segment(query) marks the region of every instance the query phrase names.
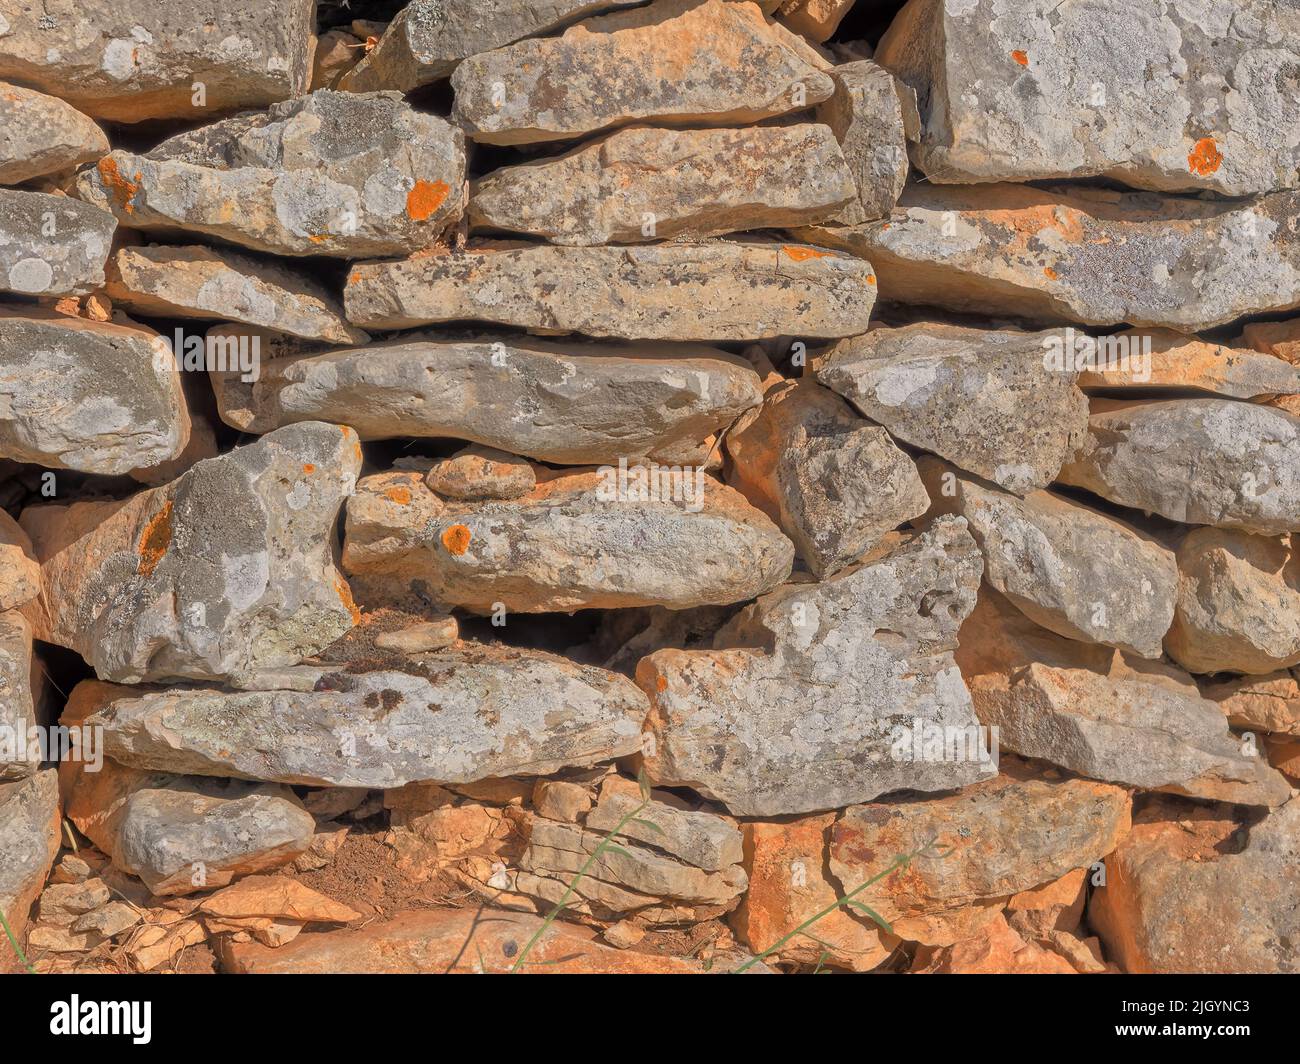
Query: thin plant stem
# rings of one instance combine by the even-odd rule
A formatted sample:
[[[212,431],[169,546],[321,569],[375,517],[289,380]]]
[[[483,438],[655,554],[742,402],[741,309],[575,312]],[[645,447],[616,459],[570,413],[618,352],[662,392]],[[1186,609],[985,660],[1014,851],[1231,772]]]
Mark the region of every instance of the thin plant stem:
[[[28,973],[35,974],[35,970],[28,960],[27,956],[19,945],[2,911],[0,911],[0,923],[15,953]]]

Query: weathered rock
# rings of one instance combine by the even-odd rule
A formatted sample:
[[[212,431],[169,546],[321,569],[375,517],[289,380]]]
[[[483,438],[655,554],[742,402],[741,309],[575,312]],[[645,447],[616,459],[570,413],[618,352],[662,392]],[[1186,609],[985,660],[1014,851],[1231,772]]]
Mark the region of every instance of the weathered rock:
[[[451,456],[434,463],[425,477],[426,486],[444,497],[475,500],[520,498],[532,492],[536,486],[536,477],[533,466],[526,459],[482,445],[470,445]]]
[[[652,701],[645,766],[651,780],[662,786],[688,786],[719,801],[737,816],[773,816],[834,808],[900,789],[939,790],[965,785],[990,774],[993,766],[977,755],[937,763],[914,759],[904,737],[912,728],[933,727],[972,731],[976,723],[968,694],[951,655],[960,622],[973,608],[982,563],[962,520],[942,517],[926,532],[907,539],[890,536],[859,566],[816,585],[791,584],[763,597],[716,634],[713,651],[660,650],[640,662],[636,680]]]
[[[350,428],[308,422],[281,429],[252,444],[198,464],[170,485],[140,492],[126,500],[29,507],[21,517],[42,566],[44,589],[33,613],[37,637],[79,651],[101,678],[133,683],[169,678],[222,679],[236,673],[292,664],[330,644],[357,621],[357,611],[332,559],[336,518],[344,497],[351,492],[361,463],[360,446]]]
[[[1045,356],[1054,334],[980,330],[934,323],[923,323],[896,329],[879,329],[838,343],[816,370],[817,379],[849,400],[862,413],[908,443],[933,452],[1012,491],[1022,494],[1049,484],[1087,435],[1088,403],[1075,385],[1076,370],[1050,367]]]
[[[1300,317],[1283,322],[1255,322],[1246,325],[1238,342],[1256,351],[1274,356],[1294,365],[1300,364]]]
[[[661,801],[651,800],[624,824],[617,837],[633,839],[642,845],[663,851],[707,872],[720,872],[741,863],[743,857],[742,836],[733,820],[705,811],[680,810]],[[585,823],[589,830],[605,833],[612,832],[623,818],[634,813],[642,803],[637,798],[604,788],[597,804],[586,816]]]
[[[1027,941],[1011,928],[1004,916],[997,914],[968,937],[963,937],[952,944],[939,947],[923,947],[918,950],[911,969],[913,973],[940,974],[1016,974],[1020,975],[1075,974],[1075,969],[1066,959],[1032,941]]]
[[[647,701],[626,678],[536,651],[483,646],[413,656],[397,667],[359,672],[316,666],[316,691],[281,690],[236,692],[180,688],[143,692],[121,687],[105,689],[91,723],[104,725],[105,752],[116,761],[139,768],[319,786],[394,788],[414,781],[461,783],[518,773],[543,775],[571,765],[585,766],[636,752]]]
[[[827,830],[837,817],[830,813],[779,823],[749,822],[744,825],[745,851],[744,865],[750,885],[729,921],[741,940],[757,953],[767,950],[805,921],[832,905],[840,895],[839,888],[830,883],[825,871]],[[857,971],[869,971],[886,961],[900,941],[883,933],[867,918],[842,905],[810,927],[808,936],[796,935],[770,959],[805,964],[827,963]]]
[[[434,621],[420,622],[398,630],[381,633],[375,637],[374,644],[379,649],[394,650],[404,654],[412,654],[433,650],[438,650],[454,645],[459,637],[459,624],[455,617],[447,616]]]
[[[1249,829],[1243,846],[1237,824],[1215,808],[1168,801],[1147,808],[1136,818],[1134,829],[1107,861],[1106,885],[1092,891],[1088,917],[1111,953],[1129,973],[1288,973],[1297,970],[1295,942],[1300,934],[1300,915],[1294,902],[1300,887],[1300,801],[1292,800]]]
[[[323,923],[348,923],[361,919],[361,914],[287,876],[259,876],[246,877],[203,900],[198,907],[208,931],[246,933],[265,945],[280,946],[295,938],[306,924]]]
[[[1135,403],[1093,400],[1087,440],[1073,459],[1061,469],[1059,480],[1089,490],[1113,502],[1159,514],[1176,521],[1224,526],[1270,535],[1300,529],[1300,417],[1267,406],[1214,398]]]
[[[539,779],[535,784],[532,801],[538,815],[563,823],[580,823],[592,807],[591,795],[586,787],[578,783],[556,780]]]
[[[833,35],[841,20],[854,4],[855,0],[783,0],[776,9],[775,15],[791,30],[818,42],[826,41]]]
[[[1130,658],[1119,651],[1064,638],[1037,626],[994,593],[986,593],[962,629],[956,657],[981,722],[997,729],[1001,745],[1025,756],[1039,758],[1087,776],[1149,790],[1156,789],[1208,799],[1274,807],[1286,800],[1290,789],[1256,752],[1249,750],[1229,732],[1222,711],[1201,697],[1191,677],[1167,663]]]
[[[830,830],[828,867],[844,892],[852,890],[886,869],[894,855],[913,853],[932,841],[949,850],[946,856],[919,856],[855,896],[882,916],[900,937],[930,945],[950,945],[986,922],[982,919],[968,925],[964,911],[978,907],[998,916],[1007,897],[1057,879],[1073,869],[1086,868],[1113,850],[1130,828],[1130,798],[1122,788],[1083,780],[1047,781],[1019,768],[948,797],[878,803],[850,808]]]
[[[336,28],[319,35],[314,52],[309,91],[325,88],[337,88],[340,79],[364,59],[366,42],[347,30]]]
[[[564,139],[636,121],[659,125],[742,125],[811,106],[830,96],[834,86],[816,52],[782,27],[767,22],[756,6],[717,0],[660,0],[649,7],[597,17],[576,25],[558,37],[529,40],[467,58],[453,72],[454,117],[474,140],[488,143],[517,144]]]
[[[51,770],[38,772],[25,780],[11,783],[0,783],[0,855],[0,908],[11,931],[21,944],[30,919],[31,909],[41,892],[60,845],[60,805],[57,773]],[[0,949],[0,963],[6,969],[17,966],[7,940]]]
[[[108,904],[111,899],[110,887],[101,878],[94,878],[75,884],[53,884],[46,887],[39,900],[37,916],[41,922],[63,926],[70,926],[81,916]]]
[[[213,373],[213,383],[223,420],[244,431],[263,432],[296,421],[316,418],[349,424],[365,439],[417,436],[459,438],[557,464],[599,464],[647,458],[670,464],[701,464],[710,451],[710,438],[763,399],[756,374],[740,360],[717,349],[694,345],[560,343],[513,337],[460,340],[417,339],[302,357],[273,358],[263,362],[257,382],[245,382],[239,373]]]
[[[807,567],[818,577],[829,576],[862,557],[889,531],[927,511],[930,501],[912,460],[894,444],[886,430],[862,419],[838,396],[807,377],[773,386],[756,416],[739,424],[727,434],[726,445],[732,464],[728,480],[754,504],[770,516],[792,540]]]
[[[1077,381],[1081,388],[1142,392],[1161,389],[1188,389],[1240,399],[1300,392],[1300,369],[1279,358],[1246,349],[1206,342],[1166,329],[1133,329],[1097,339],[1091,365],[1082,371]]]
[[[21,779],[31,775],[39,769],[42,759],[40,748],[27,742],[30,731],[36,723],[32,686],[32,628],[17,610],[0,612],[0,781]]]
[[[19,524],[5,510],[0,510],[0,613],[22,605],[37,596],[40,591],[40,566],[34,555],[30,540]]]
[[[917,0],[893,23],[877,49],[876,60],[909,83],[926,103],[915,160],[932,182],[1020,181],[1101,175],[1141,188],[1175,191],[1207,189],[1229,196],[1250,195],[1300,185],[1300,109],[1286,79],[1300,59],[1300,12],[1263,0],[1246,0],[1216,9],[1194,10],[1178,5],[1137,4],[1061,5],[1050,0],[1032,0],[1009,7],[947,0]],[[1139,55],[1142,63],[1115,61]]]
[[[737,340],[792,335],[814,338],[856,335],[866,330],[875,295],[874,275],[864,259],[799,244],[717,241],[628,247],[569,248],[551,245],[503,245],[440,253],[400,261],[358,264],[351,269],[344,294],[348,320],[365,327],[400,329],[432,323],[465,320],[485,321],[554,333],[578,332],[597,337],[656,340]]]
[[[1228,529],[1200,528],[1188,533],[1177,551],[1179,580],[1176,612],[1164,644],[1170,656],[1193,673],[1211,673],[1223,671],[1262,674],[1300,664],[1300,555],[1295,554],[1287,537],[1269,537]]]
[[[464,210],[464,146],[462,133],[439,117],[416,112],[395,93],[357,95],[321,90],[271,107],[268,111],[244,113],[168,139],[146,156],[115,150],[79,176],[77,190],[82,199],[111,211],[124,224],[143,231],[183,231],[203,234],[256,250],[285,255],[403,255],[430,245]]]
[[[0,309],[0,455],[52,468],[109,474],[125,473],[137,467],[149,467],[179,456],[189,439],[190,423],[174,356],[157,334],[139,325],[118,325],[73,318],[31,307],[18,313]]]
[[[840,144],[857,190],[856,200],[837,215],[835,221],[850,225],[887,216],[897,203],[905,185],[909,170],[905,116],[915,109],[915,98],[907,99],[908,109],[903,108],[908,91],[884,70],[868,59],[839,65],[829,71],[835,83],[835,94],[817,107],[816,119],[829,126]]]
[[[0,184],[12,185],[74,167],[94,160],[110,151],[108,141],[103,132],[93,121],[62,100],[27,88],[0,82]],[[4,48],[4,40],[0,38],[0,49]]]
[[[1047,939],[1054,932],[1075,932],[1081,923],[1085,904],[1088,870],[1079,867],[1050,883],[1017,893],[1010,898],[1006,908],[1007,921],[1011,928],[1028,940]]]
[[[1246,676],[1204,685],[1202,689],[1203,696],[1217,703],[1234,727],[1300,736],[1300,681],[1290,672],[1281,671],[1260,676]]]
[[[343,90],[358,92],[392,89],[404,92],[449,76],[462,59],[496,49],[524,38],[550,33],[564,25],[600,11],[630,6],[639,0],[502,0],[478,0],[448,3],[443,0],[413,0],[395,16],[375,46],[339,84]]]
[[[33,296],[59,296],[87,294],[104,283],[104,269],[117,223],[111,215],[98,207],[64,196],[24,190],[0,189],[0,291]]]
[[[154,246],[120,248],[109,262],[106,291],[114,301],[138,313],[167,319],[175,317],[245,322],[297,336],[337,344],[362,344],[368,335],[343,321],[342,306],[323,286],[280,265],[233,252],[200,246]]]
[[[1033,491],[1021,498],[957,474],[941,462],[926,458],[919,467],[937,512],[963,515],[984,557],[984,578],[1026,616],[1055,633],[1072,639],[1104,644],[1148,659],[1162,656],[1162,642],[1172,620],[1179,575],[1173,553],[1146,534],[1099,511],[1047,491]]]
[[[9,6],[0,39],[0,77],[27,84],[66,100],[91,117],[129,123],[161,118],[192,120],[235,108],[260,106],[304,92],[309,74],[314,3],[307,0],[206,0],[182,10],[152,0],[48,0],[38,6]]]
[[[855,186],[837,141],[826,125],[799,125],[687,131],[641,128],[622,130],[564,155],[500,169],[479,180],[471,191],[469,220],[476,227],[532,234],[561,245],[580,246],[682,238],[696,239],[736,231],[810,224],[830,218],[855,199]]]
[[[1297,214],[1300,193],[1279,193],[1251,200],[1219,201],[1092,188],[1049,189],[1005,184],[972,188],[915,183],[905,188],[897,208],[884,220],[841,229],[806,227],[793,231],[796,238],[869,257],[879,278],[881,299],[987,314],[989,308],[1037,320],[1166,327],[1197,332],[1247,315],[1300,307],[1300,243],[1289,222]]]
[[[303,934],[287,946],[275,949],[258,944],[218,943],[223,970],[237,973],[387,973],[394,974],[507,972],[542,922],[538,916],[496,911],[487,921],[474,908],[410,912],[354,930]],[[595,932],[558,921],[552,924],[524,961],[523,972],[560,974],[601,973],[688,973],[701,971],[697,963],[676,958],[615,949],[595,942]]]
[[[142,789],[126,800],[114,822],[114,864],[141,878],[155,895],[187,894],[225,885],[237,877],[282,867],[308,848],[315,830],[315,818],[285,797],[258,793],[228,798],[170,789]]]
[[[604,466],[602,471],[566,473],[538,469],[538,487],[518,499],[475,501],[443,500],[428,489],[419,473],[399,471],[364,478],[348,506],[343,561],[358,600],[369,606],[400,605],[411,595],[489,613],[501,606],[512,612],[547,612],[663,604],[676,609],[744,601],[774,588],[790,575],[794,547],[771,522],[733,490],[692,468],[670,480],[666,470],[639,478],[644,466],[626,470],[627,482],[620,485],[620,470]]]

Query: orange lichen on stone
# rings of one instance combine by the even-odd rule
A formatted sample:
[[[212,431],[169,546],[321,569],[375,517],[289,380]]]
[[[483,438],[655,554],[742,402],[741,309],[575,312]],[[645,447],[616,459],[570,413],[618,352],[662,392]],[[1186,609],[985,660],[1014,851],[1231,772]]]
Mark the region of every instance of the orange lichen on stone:
[[[139,561],[137,569],[138,574],[146,577],[151,576],[166,553],[172,538],[172,516],[173,502],[169,498],[146,524],[140,538],[138,547]]]
[[[1058,279],[1058,273],[1051,267],[1044,267],[1044,275],[1048,278],[1052,280]]]
[[[468,548],[471,538],[471,531],[464,524],[457,524],[447,527],[441,537],[441,541],[449,553],[459,556],[464,554]]]
[[[335,585],[336,594],[350,614],[354,624],[361,624],[361,613],[352,596],[349,585],[341,578],[336,578]]]
[[[129,214],[135,213],[133,200],[139,191],[139,181],[143,175],[136,173],[134,180],[127,179],[120,171],[115,160],[106,156],[98,161],[96,168],[105,187],[114,194],[123,210]]]
[[[444,181],[429,182],[422,180],[417,180],[407,196],[406,209],[408,216],[415,221],[425,221],[438,209],[445,200],[451,187]]]
[[[387,489],[384,493],[387,498],[400,505],[408,505],[411,501],[412,497],[411,492],[407,487],[395,486]]]
[[[1200,176],[1208,176],[1216,172],[1222,163],[1223,157],[1213,137],[1204,137],[1197,141],[1188,157],[1188,164],[1190,171]]]
[[[825,257],[833,257],[834,253],[811,247],[783,245],[783,249],[789,257],[798,262]]]
[[[314,464],[303,464],[302,469],[305,474],[309,475],[315,472],[316,468]]]
[[[868,275],[867,279],[867,283],[872,285],[876,284],[876,277],[874,273]]]
[[[656,687],[657,691],[662,692],[666,690],[668,685],[666,677],[660,674],[656,679]]]
[[[1028,56],[1026,52],[1022,50],[1015,50],[1010,53],[1012,58],[1017,64],[1028,67]]]

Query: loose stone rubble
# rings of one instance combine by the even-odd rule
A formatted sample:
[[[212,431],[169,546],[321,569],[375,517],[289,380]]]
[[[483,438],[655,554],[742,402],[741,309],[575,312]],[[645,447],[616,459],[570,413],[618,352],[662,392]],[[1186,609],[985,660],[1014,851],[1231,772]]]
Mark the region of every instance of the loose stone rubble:
[[[1300,17],[1292,0],[888,0],[199,0],[47,0],[0,10],[0,972],[73,973],[1283,973],[1300,967],[1300,237]]]

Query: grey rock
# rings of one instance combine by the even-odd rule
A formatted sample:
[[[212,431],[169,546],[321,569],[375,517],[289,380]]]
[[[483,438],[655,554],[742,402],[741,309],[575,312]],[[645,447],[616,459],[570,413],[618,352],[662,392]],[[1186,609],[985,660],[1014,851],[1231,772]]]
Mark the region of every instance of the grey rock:
[[[741,864],[743,857],[743,838],[734,820],[704,811],[681,810],[659,801],[652,800],[623,825],[618,837],[632,839],[645,846],[663,851],[705,871],[724,871],[730,866]],[[588,830],[604,833],[612,832],[622,819],[635,811],[642,802],[630,795],[606,789],[584,820]]]
[[[33,747],[27,741],[30,731],[36,723],[32,685],[32,627],[17,610],[0,612],[0,782],[27,778],[39,769],[42,758],[39,746]]]
[[[60,846],[61,825],[58,774],[52,770],[44,770],[18,782],[0,783],[0,866],[0,907],[12,933],[21,942],[30,920],[31,910],[42,890]]]
[[[16,184],[71,168],[96,159],[110,151],[108,141],[103,132],[92,120],[62,100],[27,88],[0,82],[0,184]]]
[[[104,283],[104,269],[117,221],[106,211],[71,198],[33,191],[0,189],[0,290],[30,296],[58,296],[87,294]]]
[[[816,370],[817,379],[846,398],[868,418],[886,427],[895,437],[932,452],[1007,489],[1021,494],[1048,485],[1087,435],[1088,402],[1075,385],[1077,372],[1048,366],[1045,345],[1053,334],[967,328],[936,323],[922,323],[895,329],[880,328],[837,344]]]
[[[960,518],[942,518],[911,539],[891,536],[860,565],[819,584],[791,584],[761,598],[716,634],[713,650],[660,650],[641,660],[636,680],[653,702],[648,727],[654,737],[644,759],[649,779],[661,786],[688,786],[721,802],[736,816],[773,816],[836,808],[900,789],[940,790],[963,786],[991,774],[993,766],[978,756],[939,763],[913,759],[899,748],[900,731],[918,725],[970,729],[976,725],[970,698],[952,656],[959,624],[974,606],[981,566],[978,550]]]

